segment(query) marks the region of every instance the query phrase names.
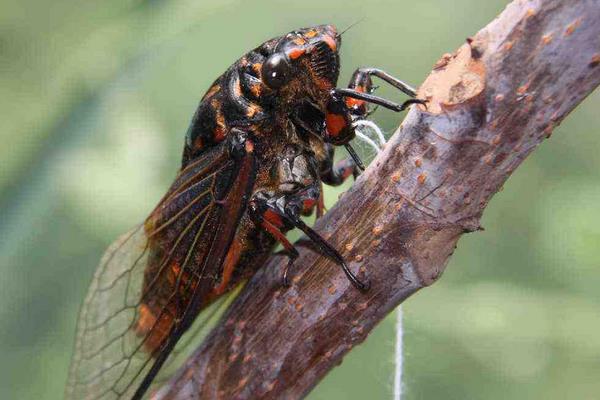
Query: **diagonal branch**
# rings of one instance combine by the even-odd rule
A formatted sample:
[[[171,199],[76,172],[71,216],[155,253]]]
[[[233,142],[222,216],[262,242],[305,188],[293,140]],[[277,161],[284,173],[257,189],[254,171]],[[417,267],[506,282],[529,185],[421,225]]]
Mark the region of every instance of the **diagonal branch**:
[[[213,332],[182,369],[156,397],[161,399],[216,398],[299,398],[309,392],[330,369],[339,364],[349,350],[364,340],[374,326],[407,297],[438,279],[462,234],[478,230],[480,218],[488,202],[517,167],[600,82],[600,9],[596,0],[531,0],[512,2],[499,17],[471,38],[452,55],[444,55],[419,90],[419,97],[429,99],[428,111],[421,107],[413,108],[385,149],[331,211],[316,224],[318,231],[344,254],[352,270],[371,281],[371,289],[365,295],[351,286],[339,268],[330,261],[304,248],[296,264],[295,280],[291,288],[285,289],[280,286],[281,271],[287,260],[275,256],[251,279]]]

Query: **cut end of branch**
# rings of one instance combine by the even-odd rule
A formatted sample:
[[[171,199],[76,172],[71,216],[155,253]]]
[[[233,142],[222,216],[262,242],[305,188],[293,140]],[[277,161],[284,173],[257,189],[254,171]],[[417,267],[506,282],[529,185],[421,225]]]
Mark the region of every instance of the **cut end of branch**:
[[[429,113],[438,114],[455,108],[461,104],[477,100],[485,87],[485,66],[479,58],[481,57],[480,48],[471,39],[468,43],[460,47],[456,53],[443,55],[434,66],[433,71],[419,89],[417,97],[428,100],[427,109]]]

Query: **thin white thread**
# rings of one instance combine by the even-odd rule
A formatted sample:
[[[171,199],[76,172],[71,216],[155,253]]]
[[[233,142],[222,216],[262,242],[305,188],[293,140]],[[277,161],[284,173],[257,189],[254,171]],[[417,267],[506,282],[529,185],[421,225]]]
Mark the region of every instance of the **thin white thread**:
[[[402,380],[403,358],[403,336],[402,319],[403,321],[402,310],[399,306],[396,311],[396,321],[395,328],[396,332],[395,355],[395,365],[394,388],[394,400],[400,400],[402,393]]]
[[[369,137],[357,129],[355,132],[357,138],[368,144],[375,149],[375,150],[378,154],[381,150],[379,146]]]
[[[367,120],[358,120],[354,122],[354,126],[357,127],[365,127],[370,128],[366,131],[370,131],[375,133],[379,141],[381,146],[383,146],[386,144],[386,140],[384,135],[382,131],[374,122]]]

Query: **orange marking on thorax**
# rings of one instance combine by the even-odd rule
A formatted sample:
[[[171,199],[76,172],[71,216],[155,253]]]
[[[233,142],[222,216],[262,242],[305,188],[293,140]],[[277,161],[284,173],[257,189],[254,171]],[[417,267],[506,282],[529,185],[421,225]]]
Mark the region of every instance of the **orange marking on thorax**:
[[[329,80],[319,77],[314,77],[314,80],[316,84],[319,88],[323,90],[327,90],[332,88],[332,84]]]
[[[251,65],[254,72],[260,76],[260,75],[262,68],[262,63],[255,63]]]
[[[305,53],[305,49],[301,48],[291,48],[293,49],[289,50],[287,54],[290,58],[291,59],[296,59],[303,55]]]
[[[262,88],[260,84],[254,84],[250,86],[250,90],[253,95],[258,98],[259,97],[260,97],[262,90]]]
[[[330,135],[334,137],[338,136],[343,129],[346,128],[347,121],[344,117],[338,114],[332,113],[326,113],[326,120],[327,130]]]
[[[306,42],[302,37],[298,37],[293,40],[293,43],[300,46],[305,44]]]
[[[336,41],[330,36],[327,35],[323,36],[323,41],[329,46],[331,50],[335,52],[337,50],[337,46]]]
[[[220,85],[216,84],[209,88],[209,89],[203,97],[203,99],[210,97],[211,97],[220,90]]]
[[[259,106],[259,105],[252,103],[251,103],[248,107],[246,115],[251,118],[252,117],[256,115],[257,113],[262,111],[262,107]]]

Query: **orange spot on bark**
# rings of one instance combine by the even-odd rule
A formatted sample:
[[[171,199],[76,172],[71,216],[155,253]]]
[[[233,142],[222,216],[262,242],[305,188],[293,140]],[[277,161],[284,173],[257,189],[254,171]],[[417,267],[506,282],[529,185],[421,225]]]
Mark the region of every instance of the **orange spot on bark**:
[[[543,35],[541,39],[541,42],[545,45],[550,44],[553,38],[553,36],[550,32],[549,34]]]
[[[580,26],[581,22],[581,18],[579,18],[567,26],[567,27],[564,34],[565,36],[569,36]]]
[[[416,167],[421,167],[422,163],[421,159],[417,159],[419,158],[415,159],[414,163]]]
[[[245,386],[248,381],[249,378],[247,377],[242,378],[239,382],[238,385],[239,389],[240,388],[244,386]]]
[[[417,179],[419,183],[420,184],[424,184],[426,180],[426,175],[427,174],[423,173],[419,175]]]
[[[373,227],[372,232],[374,235],[379,235],[383,231],[383,227],[380,225],[375,225],[377,226]]]
[[[529,86],[529,82],[521,86],[517,89],[516,93],[520,96],[524,95],[527,91]]]

